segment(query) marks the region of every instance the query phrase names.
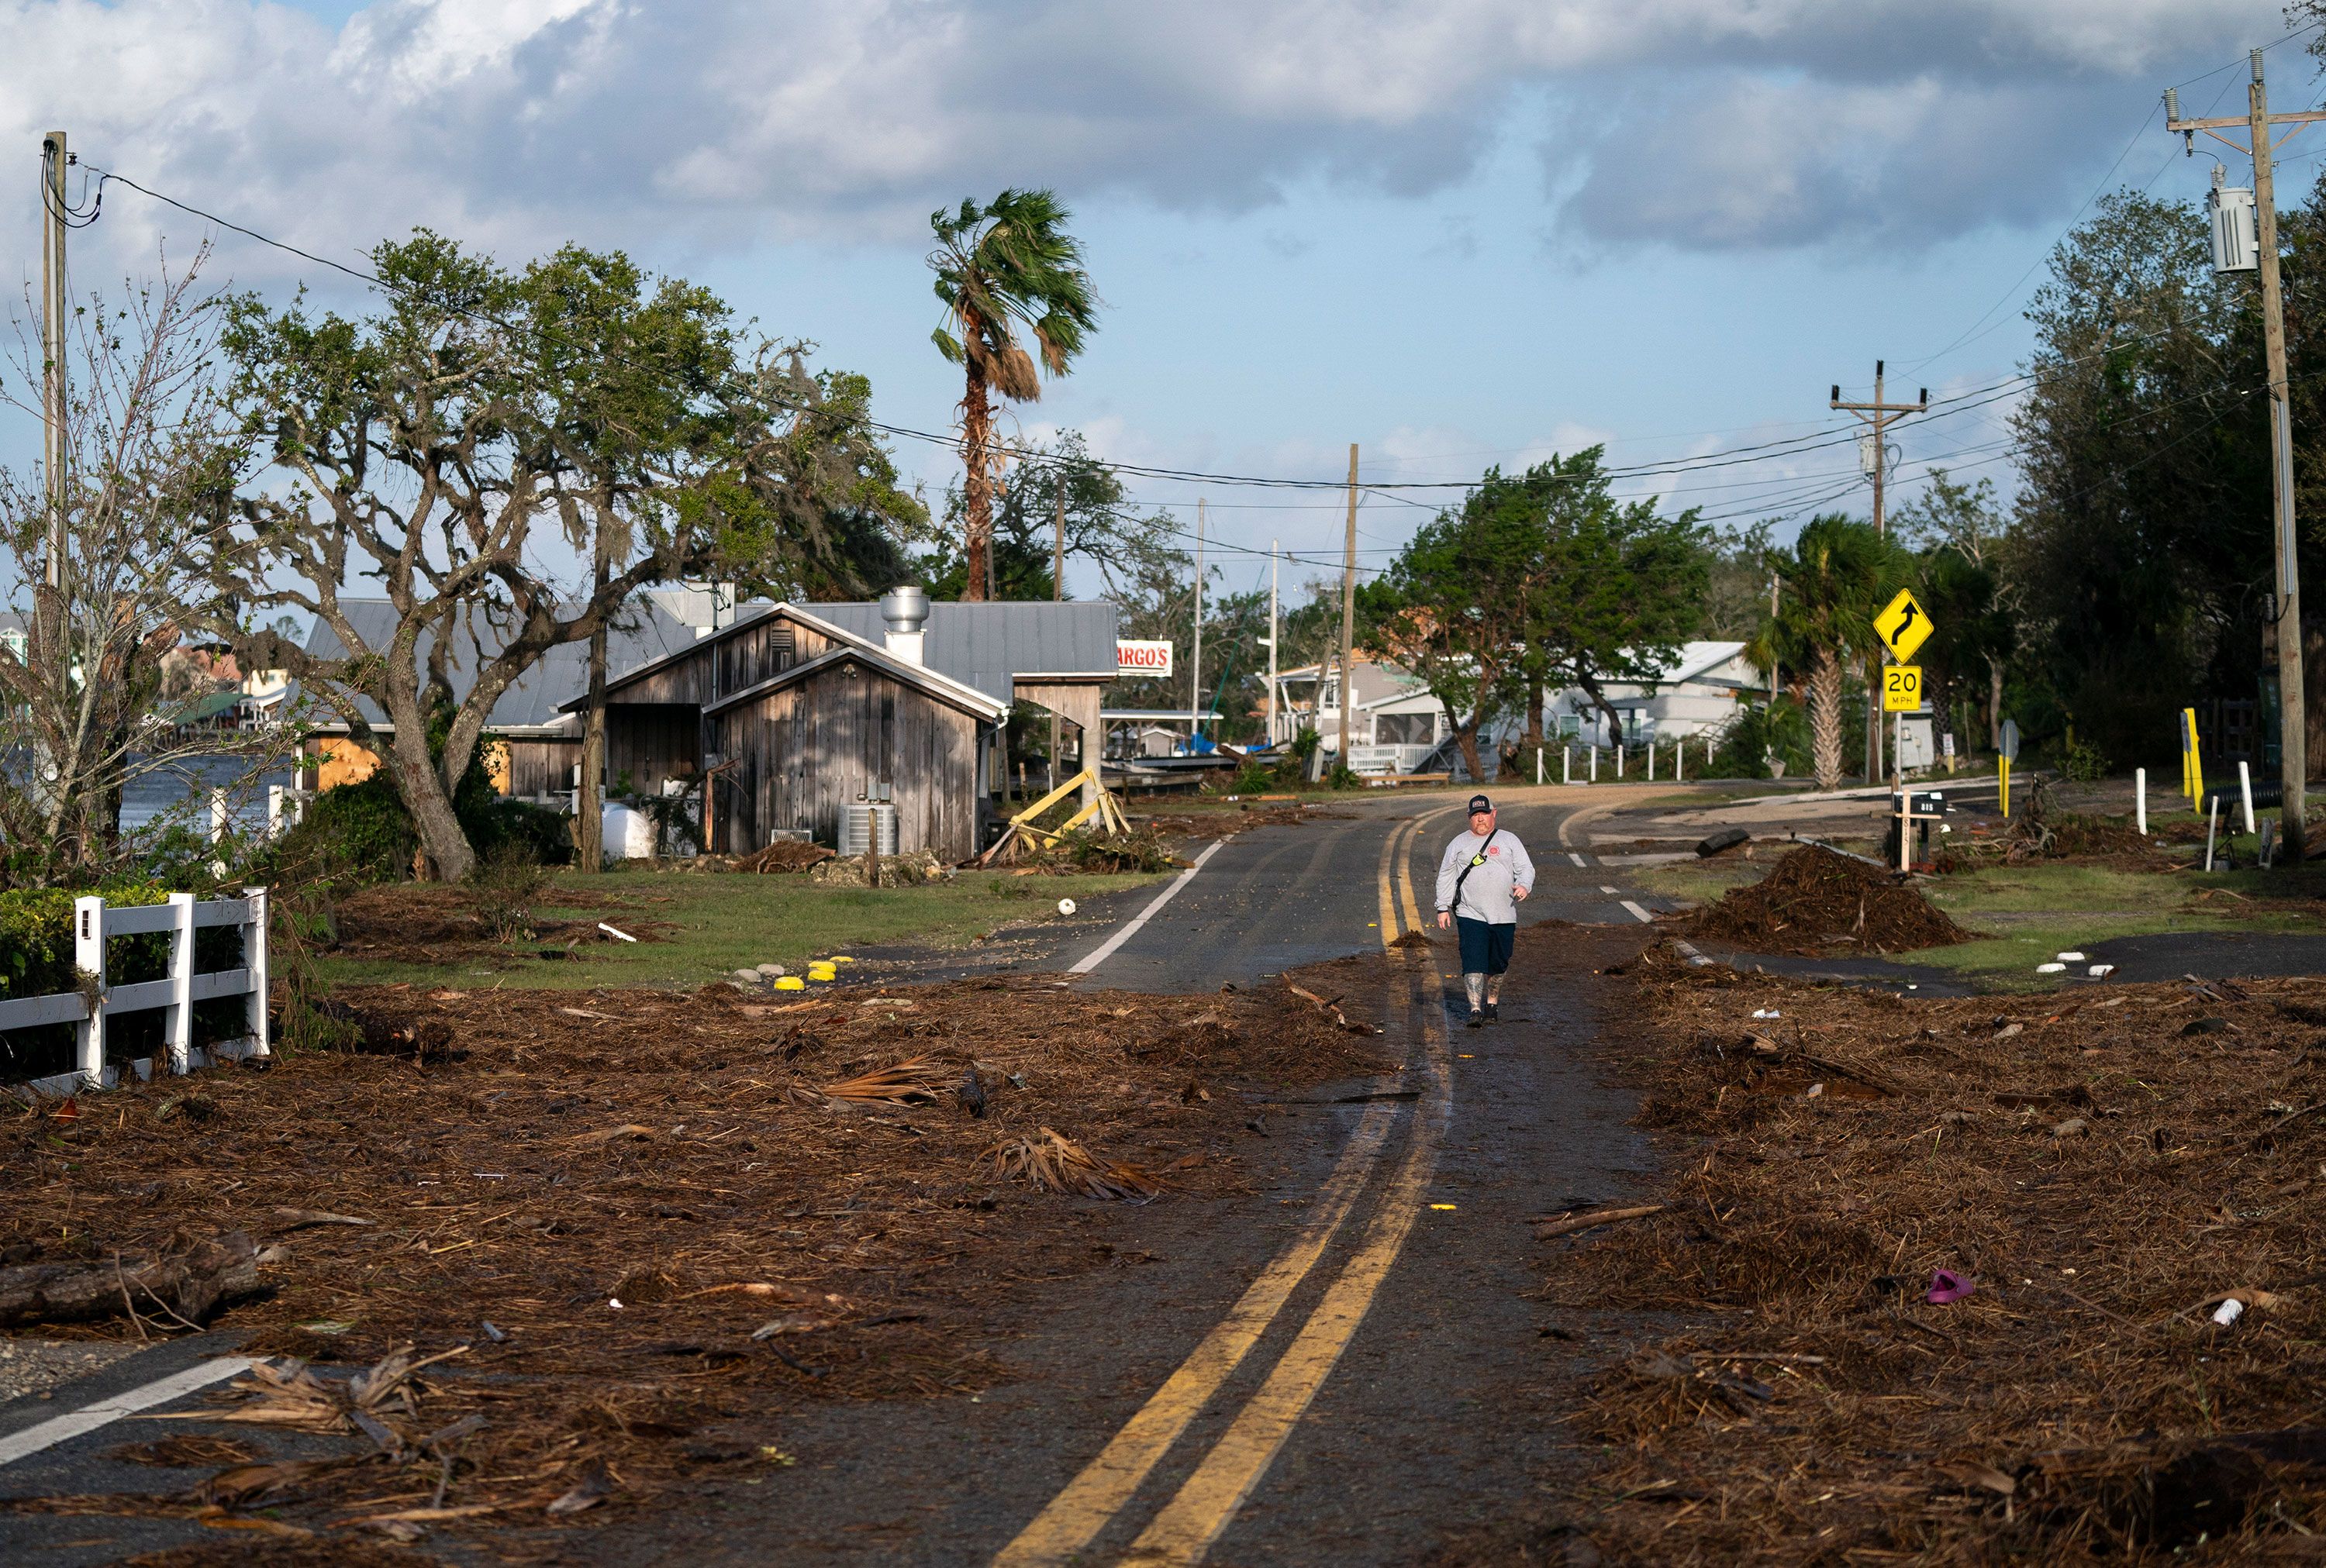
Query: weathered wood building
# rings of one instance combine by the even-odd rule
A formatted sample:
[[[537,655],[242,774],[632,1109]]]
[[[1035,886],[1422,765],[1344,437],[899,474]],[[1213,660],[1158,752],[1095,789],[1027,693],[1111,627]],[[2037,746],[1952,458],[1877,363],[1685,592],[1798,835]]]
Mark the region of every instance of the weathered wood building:
[[[1102,603],[932,604],[915,588],[870,604],[742,606],[734,623],[622,673],[607,685],[607,765],[609,777],[628,775],[641,793],[662,793],[666,780],[704,793],[706,850],[747,854],[785,830],[834,842],[848,806],[863,800],[887,800],[896,808],[899,849],[928,849],[945,860],[967,858],[982,847],[1003,784],[1005,728],[1015,702],[1032,702],[1062,716],[1083,736],[1097,735],[1102,688],[1114,677],[1114,608]]]

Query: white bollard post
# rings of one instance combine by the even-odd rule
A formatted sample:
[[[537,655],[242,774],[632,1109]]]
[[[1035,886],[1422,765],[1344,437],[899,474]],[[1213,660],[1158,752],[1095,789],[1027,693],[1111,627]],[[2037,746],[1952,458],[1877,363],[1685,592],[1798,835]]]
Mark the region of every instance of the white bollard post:
[[[1572,748],[1570,744],[1562,743],[1562,784],[1572,784]]]
[[[81,896],[75,900],[75,969],[92,978],[88,1016],[77,1025],[77,1067],[86,1089],[101,1089],[106,1055],[105,1003],[107,988],[104,929],[105,901],[99,896]]]
[[[1620,782],[1624,775],[1625,747],[1619,742],[1615,748],[1615,777]]]
[[[2147,835],[2145,793],[2145,768],[2135,768],[2135,799],[2137,832],[2145,839]]]
[[[210,793],[210,819],[209,840],[214,844],[222,841],[227,833],[230,817],[228,792],[223,789],[213,789]]]
[[[1599,748],[1596,743],[1591,748],[1590,756],[1589,782],[1596,784],[1598,776],[1599,756]]]
[[[2239,760],[2238,768],[2245,830],[2249,836],[2256,831],[2253,805],[2249,766],[2247,761]]]
[[[1673,779],[1675,783],[1684,782],[1685,740],[1681,739],[1675,742]]]
[[[191,995],[194,953],[194,895],[190,893],[173,893],[167,897],[172,917],[168,979],[171,999],[166,1007],[163,1062],[156,1067],[178,1075],[191,1072]]]
[[[1539,745],[1536,756],[1535,782],[1539,786],[1544,783],[1544,760],[1543,750]]]
[[[249,915],[244,936],[244,965],[251,988],[247,998],[247,1023],[252,1053],[261,1059],[271,1055],[268,1008],[268,966],[267,956],[268,889],[261,886],[245,888]]]

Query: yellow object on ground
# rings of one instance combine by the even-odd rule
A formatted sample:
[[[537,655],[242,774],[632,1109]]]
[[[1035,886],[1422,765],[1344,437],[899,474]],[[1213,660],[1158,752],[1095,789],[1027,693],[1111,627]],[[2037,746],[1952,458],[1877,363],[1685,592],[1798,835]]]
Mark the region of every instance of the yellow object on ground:
[[[805,988],[805,981],[796,976],[784,976],[777,979],[774,982],[774,988],[780,990],[797,990]]]

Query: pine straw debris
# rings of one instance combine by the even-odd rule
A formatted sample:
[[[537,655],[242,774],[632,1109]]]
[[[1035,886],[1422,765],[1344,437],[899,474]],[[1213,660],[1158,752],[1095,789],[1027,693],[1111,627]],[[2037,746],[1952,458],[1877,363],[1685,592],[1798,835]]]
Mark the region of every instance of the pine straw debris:
[[[778,1463],[790,1412],[812,1399],[940,1396],[984,1387],[1000,1374],[984,1326],[1033,1279],[1057,1281],[1106,1263],[1090,1231],[1102,1214],[1075,1192],[1144,1197],[1168,1171],[1170,1202],[1241,1192],[1250,1094],[1390,1071],[1373,1048],[1279,988],[1183,998],[1073,990],[1034,977],[830,992],[798,1003],[762,1005],[721,984],[693,992],[344,987],[337,998],[390,1033],[449,1036],[448,1049],[425,1057],[319,1052],[107,1093],[69,1141],[32,1109],[0,1111],[0,1179],[11,1196],[0,1250],[26,1260],[143,1253],[179,1230],[242,1225],[260,1246],[262,1294],[219,1320],[269,1366],[217,1398],[189,1429],[251,1440],[256,1465],[311,1457],[317,1441],[345,1445],[350,1463],[265,1476],[260,1500],[234,1485],[201,1496],[16,1498],[9,1510],[152,1513],[290,1532],[334,1561],[354,1560],[362,1542],[504,1528],[565,1529],[670,1496],[703,1474],[744,1474]],[[1022,1137],[1042,1151],[1043,1184],[1006,1179],[992,1151]],[[269,1448],[286,1429],[333,1432],[288,1453]],[[195,1090],[211,1109],[200,1119],[167,1109]]]
[[[2314,1563],[2326,1525],[2326,1426],[2318,1404],[2326,1330],[2326,980],[2304,979],[2113,987],[2041,998],[1910,999],[1685,965],[1663,943],[1630,971],[1639,997],[1620,1046],[1644,1075],[1642,1125],[1675,1137],[1662,1211],[1544,1244],[1548,1294],[1568,1308],[1658,1314],[1651,1340],[1598,1383],[1577,1427],[1611,1449],[1596,1506],[1572,1520],[1612,1562],[2154,1562],[2172,1555]],[[1939,1269],[1969,1278],[1973,1293],[1947,1305],[1925,1301]],[[2233,1295],[2244,1312],[2226,1327],[2213,1314]]]
[[[1783,854],[1759,882],[1735,888],[1684,919],[1679,928],[1694,940],[1759,951],[1810,953],[1887,953],[1961,942],[1974,939],[1909,883],[1877,867],[1813,844]]]
[[[1148,1202],[1163,1192],[1162,1182],[1140,1167],[1100,1158],[1073,1139],[1044,1126],[1033,1137],[1020,1136],[996,1146],[986,1155],[1001,1179],[1027,1179],[1038,1190],[1069,1192],[1095,1199]]]

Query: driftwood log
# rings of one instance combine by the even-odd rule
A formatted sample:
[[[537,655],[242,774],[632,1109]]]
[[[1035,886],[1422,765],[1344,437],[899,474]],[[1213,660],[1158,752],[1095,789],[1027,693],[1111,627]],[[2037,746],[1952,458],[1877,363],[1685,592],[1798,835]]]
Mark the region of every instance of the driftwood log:
[[[110,1257],[98,1261],[42,1262],[0,1267],[0,1329],[40,1322],[88,1322],[132,1315],[173,1326],[203,1324],[228,1303],[257,1293],[259,1283],[256,1249],[248,1235],[232,1230],[212,1239],[176,1237],[151,1255]]]

